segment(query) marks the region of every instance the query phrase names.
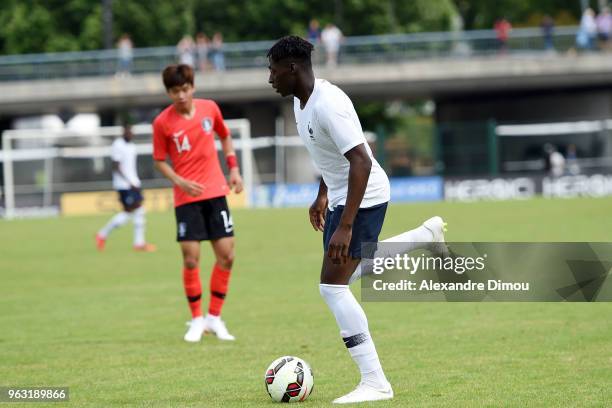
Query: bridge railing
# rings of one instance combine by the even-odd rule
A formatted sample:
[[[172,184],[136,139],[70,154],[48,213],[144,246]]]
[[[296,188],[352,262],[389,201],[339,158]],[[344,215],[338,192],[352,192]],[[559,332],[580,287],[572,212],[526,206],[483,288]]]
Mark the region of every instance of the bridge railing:
[[[441,58],[463,58],[499,54],[510,55],[527,55],[546,52],[565,52],[575,46],[576,27],[560,27],[555,29],[552,39],[554,48],[547,50],[541,28],[526,28],[513,30],[505,47],[501,47],[493,30],[484,30],[453,32],[437,32],[347,37],[342,44],[339,57],[339,63],[365,63],[381,61],[408,61],[418,59]],[[0,81],[48,79],[60,78],[102,76],[114,75],[119,67],[117,50],[98,50],[92,51],[0,56]],[[223,48],[226,69],[259,68],[267,66],[266,53],[274,41],[255,41],[250,42],[226,43]],[[130,70],[131,74],[158,73],[165,66],[178,60],[177,47],[167,47],[138,48],[133,50],[133,58]],[[324,47],[318,43],[315,58],[315,63],[325,63]]]

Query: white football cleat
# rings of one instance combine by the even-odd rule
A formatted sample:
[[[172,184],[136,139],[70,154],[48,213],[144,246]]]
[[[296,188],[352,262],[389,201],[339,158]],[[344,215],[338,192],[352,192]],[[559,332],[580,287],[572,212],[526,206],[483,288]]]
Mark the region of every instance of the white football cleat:
[[[432,242],[429,248],[432,253],[438,256],[445,258],[449,256],[450,252],[445,242],[444,234],[447,230],[447,224],[440,216],[435,216],[425,221],[422,225],[432,233],[433,237]]]
[[[346,404],[373,401],[388,400],[394,398],[394,393],[389,383],[387,390],[379,390],[365,384],[360,383],[355,390],[343,396],[338,398],[333,401],[334,404]]]
[[[204,320],[205,324],[204,332],[215,334],[220,340],[233,341],[235,340],[235,337],[229,333],[223,320],[218,316],[207,315]]]
[[[204,317],[200,316],[195,318],[190,322],[188,330],[183,339],[188,342],[199,342],[201,339],[205,329],[205,322]]]

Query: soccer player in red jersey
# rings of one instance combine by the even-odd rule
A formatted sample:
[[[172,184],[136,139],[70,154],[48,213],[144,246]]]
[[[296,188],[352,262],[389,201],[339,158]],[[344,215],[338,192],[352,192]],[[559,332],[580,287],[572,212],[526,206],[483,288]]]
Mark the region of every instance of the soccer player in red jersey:
[[[190,66],[181,64],[167,66],[162,74],[164,84],[172,103],[156,117],[153,123],[153,155],[155,167],[174,184],[174,201],[177,226],[177,240],[180,245],[183,258],[183,282],[192,315],[190,327],[184,337],[187,342],[199,342],[204,331],[214,333],[221,340],[235,340],[219,317],[228,288],[229,279],[234,257],[233,224],[225,196],[230,192],[230,185],[236,193],[242,192],[243,186],[229,129],[225,124],[218,105],[212,100],[194,98],[194,71]],[[201,308],[202,289],[199,274],[200,241],[210,241],[216,260],[210,279],[210,299],[208,313],[204,318]],[[218,134],[229,171],[229,187],[220,165],[215,145],[214,133]],[[165,161],[168,157],[172,164]]]

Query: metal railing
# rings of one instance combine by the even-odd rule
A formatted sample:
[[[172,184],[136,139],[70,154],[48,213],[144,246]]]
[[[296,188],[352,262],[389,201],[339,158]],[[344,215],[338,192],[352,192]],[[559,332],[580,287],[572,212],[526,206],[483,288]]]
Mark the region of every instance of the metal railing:
[[[502,50],[493,30],[485,30],[454,32],[437,32],[346,37],[340,49],[339,64],[353,64],[386,61],[394,62],[434,58],[462,58],[491,55],[501,53],[508,55],[526,55],[541,54],[545,52],[565,52],[575,46],[576,27],[560,27],[555,30],[553,37],[553,49],[546,50],[545,41],[540,28],[514,29],[506,45]],[[119,65],[117,49],[90,51],[0,56],[0,81],[48,79],[59,78],[114,75],[118,71]],[[226,69],[259,68],[267,66],[266,52],[275,41],[257,41],[251,42],[226,43],[223,48]],[[178,60],[177,47],[134,48],[130,71],[133,74],[158,73],[167,65]],[[321,45],[317,45],[318,52],[315,53],[315,63],[324,63],[324,53]]]

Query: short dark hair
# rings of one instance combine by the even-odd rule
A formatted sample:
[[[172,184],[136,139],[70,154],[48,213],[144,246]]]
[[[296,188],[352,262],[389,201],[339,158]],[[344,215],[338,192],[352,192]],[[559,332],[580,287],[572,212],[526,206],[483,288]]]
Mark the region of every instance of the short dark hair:
[[[120,116],[120,120],[121,126],[125,128],[130,127],[134,124],[135,121],[134,120],[132,116],[128,113],[127,113]]]
[[[311,62],[311,54],[314,48],[312,44],[301,37],[290,35],[291,36],[286,36],[278,40],[270,49],[267,54],[267,57],[276,62],[289,58],[292,59],[310,64]]]
[[[168,66],[163,70],[162,75],[164,85],[167,91],[168,90],[173,87],[177,86],[181,86],[188,83],[189,84],[194,85],[194,71],[192,67],[188,65],[184,64],[174,64]]]

